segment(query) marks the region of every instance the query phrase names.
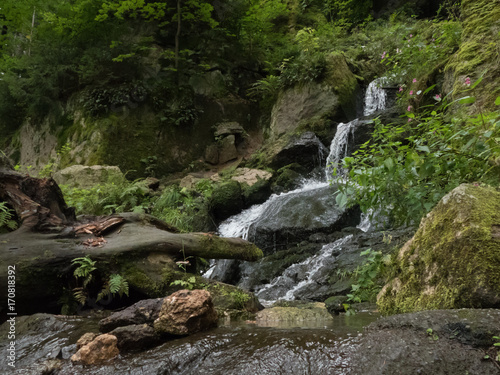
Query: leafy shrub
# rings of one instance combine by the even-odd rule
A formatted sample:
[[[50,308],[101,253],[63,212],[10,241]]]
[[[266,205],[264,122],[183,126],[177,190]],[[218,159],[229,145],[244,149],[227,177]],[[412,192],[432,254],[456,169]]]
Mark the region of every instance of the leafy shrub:
[[[16,230],[18,223],[14,220],[15,216],[5,202],[0,202],[0,233],[5,230],[8,231]]]
[[[484,183],[496,186],[500,183],[500,111],[474,116],[460,117],[456,115],[450,118],[443,112],[452,104],[469,104],[474,101],[474,97],[465,97],[449,103],[437,94],[434,98],[440,102],[437,108],[423,108],[421,113],[414,113],[412,108],[408,107],[408,121],[404,125],[392,124],[384,125],[376,118],[373,139],[367,142],[351,157],[344,159],[344,167],[349,169],[349,180],[341,186],[337,196],[337,204],[344,205],[351,199],[351,204],[358,203],[365,213],[371,208],[390,217],[394,224],[418,222],[446,193],[462,183]],[[495,102],[500,106],[500,98]]]

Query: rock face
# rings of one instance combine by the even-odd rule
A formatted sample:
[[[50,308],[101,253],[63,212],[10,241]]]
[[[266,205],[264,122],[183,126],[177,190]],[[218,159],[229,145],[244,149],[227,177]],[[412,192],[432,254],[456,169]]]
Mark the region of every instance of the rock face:
[[[477,308],[500,307],[500,193],[492,188],[486,188],[464,183],[445,196],[431,212],[423,219],[415,236],[403,246],[398,255],[394,265],[397,271],[396,276],[386,284],[378,296],[378,304],[382,313],[390,314],[422,310],[472,307]]]
[[[181,290],[174,293],[165,299],[162,306],[159,317],[154,323],[154,327],[157,332],[161,334],[167,334],[180,336],[184,335],[188,335],[196,332],[203,331],[216,326],[218,318],[209,292],[205,290]]]
[[[73,187],[84,188],[89,188],[98,184],[101,184],[109,182],[120,182],[126,179],[118,167],[114,166],[107,166],[97,165],[91,166],[77,165],[73,165],[55,173],[53,179],[60,185],[69,185]]]
[[[102,364],[116,357],[119,353],[116,336],[109,334],[104,334],[98,336],[91,342],[83,346],[71,357],[71,361],[76,364],[95,365]]]

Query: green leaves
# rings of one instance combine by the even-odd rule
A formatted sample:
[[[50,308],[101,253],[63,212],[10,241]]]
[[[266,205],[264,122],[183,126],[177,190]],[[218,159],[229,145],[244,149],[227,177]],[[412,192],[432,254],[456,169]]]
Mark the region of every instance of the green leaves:
[[[500,157],[500,111],[484,114],[474,117],[456,119],[442,116],[440,108],[428,107],[423,112],[415,114],[415,120],[404,125],[383,124],[376,118],[372,144],[365,144],[355,154],[353,158],[345,158],[343,167],[350,170],[349,174],[350,180],[346,185],[340,185],[336,198],[337,204],[359,204],[364,212],[372,209],[377,210],[382,215],[388,215],[394,224],[416,223],[450,190],[464,182],[481,182],[497,186],[500,181],[500,167],[497,161]],[[470,103],[474,101],[473,96],[457,100]]]

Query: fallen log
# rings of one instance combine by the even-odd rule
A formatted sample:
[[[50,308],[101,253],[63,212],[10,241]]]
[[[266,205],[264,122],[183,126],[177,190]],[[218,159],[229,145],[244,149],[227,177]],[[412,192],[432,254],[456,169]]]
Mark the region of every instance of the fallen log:
[[[0,235],[0,284],[2,288],[0,295],[0,313],[7,308],[7,285],[9,270],[15,270],[15,294],[16,312],[23,313],[54,311],[63,290],[75,267],[70,263],[75,258],[88,256],[110,272],[119,273],[127,278],[130,286],[151,297],[160,296],[170,281],[168,274],[177,270],[176,260],[182,262],[191,257],[199,257],[211,259],[237,259],[254,261],[263,256],[262,251],[253,244],[239,238],[222,238],[206,233],[176,233],[175,228],[149,215],[128,213],[102,218],[85,217],[83,221],[77,221],[71,208],[67,207],[57,184],[51,179],[39,179],[25,176],[0,165],[0,201],[6,201],[15,211],[22,224],[16,231]]]

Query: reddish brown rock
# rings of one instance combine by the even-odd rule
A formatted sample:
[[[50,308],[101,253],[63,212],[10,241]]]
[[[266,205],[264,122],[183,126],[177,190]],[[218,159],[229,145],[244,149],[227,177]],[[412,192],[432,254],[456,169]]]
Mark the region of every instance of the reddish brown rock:
[[[84,346],[88,344],[94,340],[97,336],[97,335],[98,334],[89,332],[80,337],[76,344],[77,345],[77,349],[79,349]]]
[[[91,342],[83,346],[71,357],[71,361],[76,364],[92,365],[101,364],[116,357],[119,353],[117,346],[117,340],[116,336],[108,334],[104,334],[98,336]]]
[[[213,305],[210,293],[205,290],[181,290],[174,293],[165,299],[162,306],[159,317],[154,323],[154,327],[157,332],[161,334],[180,335],[187,335],[208,329],[217,325],[218,316]]]

